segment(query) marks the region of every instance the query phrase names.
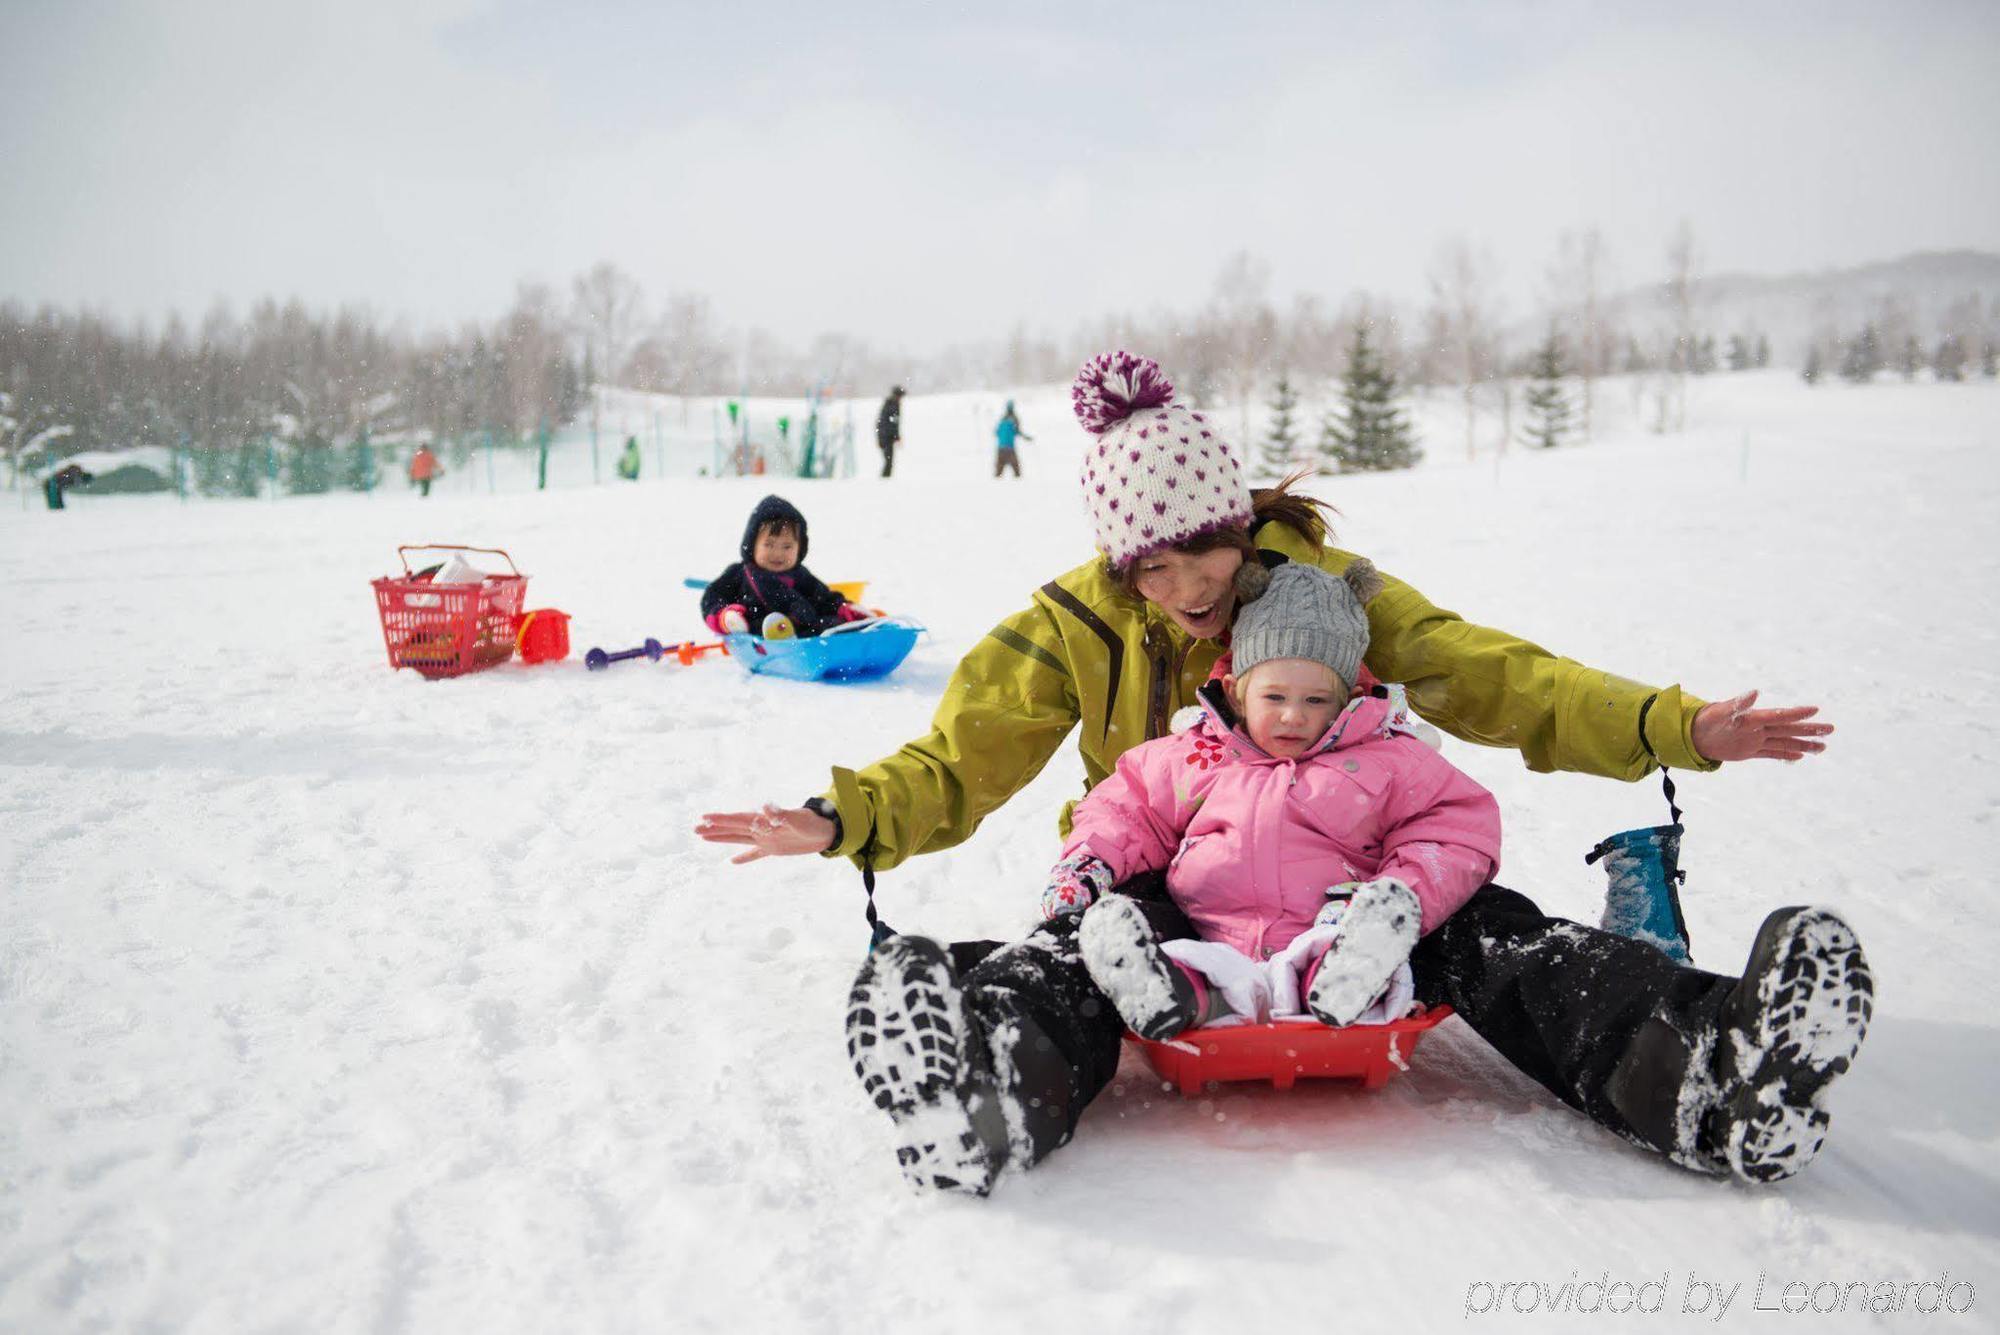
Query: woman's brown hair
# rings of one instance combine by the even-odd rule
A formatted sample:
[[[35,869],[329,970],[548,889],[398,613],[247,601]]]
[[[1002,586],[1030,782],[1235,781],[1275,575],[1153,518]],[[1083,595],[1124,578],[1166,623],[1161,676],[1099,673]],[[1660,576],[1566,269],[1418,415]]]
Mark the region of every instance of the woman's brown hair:
[[[1313,475],[1310,469],[1297,469],[1283,478],[1274,487],[1252,489],[1253,515],[1248,524],[1209,530],[1168,546],[1171,550],[1192,556],[1227,547],[1241,551],[1248,560],[1256,551],[1253,535],[1264,523],[1276,521],[1290,528],[1315,547],[1324,543],[1331,535],[1330,516],[1337,513],[1329,504],[1293,489]],[[1136,584],[1137,557],[1109,570],[1114,581],[1127,596],[1140,597]]]

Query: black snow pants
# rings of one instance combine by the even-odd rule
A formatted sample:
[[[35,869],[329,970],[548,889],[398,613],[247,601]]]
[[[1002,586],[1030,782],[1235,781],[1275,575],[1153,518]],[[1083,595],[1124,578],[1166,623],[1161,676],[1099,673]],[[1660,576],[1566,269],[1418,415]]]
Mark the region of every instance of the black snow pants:
[[[1612,1074],[1639,1029],[1656,1014],[1685,1029],[1718,1015],[1733,979],[1675,964],[1652,945],[1545,914],[1523,894],[1489,883],[1438,929],[1421,939],[1410,956],[1418,999],[1428,1006],[1447,1004],[1496,1051],[1571,1107],[1625,1138],[1647,1143],[1612,1104],[1607,1089]],[[1118,1067],[1124,1025],[1088,976],[1075,938],[1082,916],[1073,914],[1041,924],[1023,940],[1004,947],[991,942],[958,943],[949,948],[973,1012],[988,1032],[1005,1023],[1019,1024],[1024,1038],[1016,1047],[1017,1095],[1027,1110],[1035,1162],[1068,1141],[1085,1108],[1111,1081]],[[1125,882],[1118,890],[1137,899],[1162,939],[1196,934],[1165,893],[1164,876],[1154,873]]]

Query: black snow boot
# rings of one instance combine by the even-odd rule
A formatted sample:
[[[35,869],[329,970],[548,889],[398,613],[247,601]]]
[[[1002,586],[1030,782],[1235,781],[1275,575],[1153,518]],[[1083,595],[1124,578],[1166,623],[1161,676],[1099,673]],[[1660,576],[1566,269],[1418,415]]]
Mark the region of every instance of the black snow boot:
[[[851,991],[845,1027],[849,1055],[866,1094],[895,1123],[898,1157],[906,1179],[919,1191],[942,1189],[987,1195],[1009,1154],[1007,1119],[1001,1108],[985,1035],[970,1013],[945,948],[924,937],[895,936],[881,943],[863,966]]]
[[[1760,928],[1743,974],[1705,1018],[1679,1023],[1658,1014],[1643,1025],[1609,1080],[1608,1097],[1630,1124],[1636,1138],[1687,1166],[1762,1183],[1784,1180],[1804,1169],[1821,1150],[1830,1120],[1822,1101],[1830,1082],[1849,1069],[1865,1037],[1873,1006],[1872,974],[1856,934],[1844,920],[1828,909],[1793,907],[1771,913]]]
[[[1166,955],[1152,925],[1132,897],[1110,893],[1084,911],[1077,941],[1091,980],[1108,998],[1125,1024],[1142,1038],[1153,1041],[1169,1040],[1200,1020],[1200,998],[1190,977]]]

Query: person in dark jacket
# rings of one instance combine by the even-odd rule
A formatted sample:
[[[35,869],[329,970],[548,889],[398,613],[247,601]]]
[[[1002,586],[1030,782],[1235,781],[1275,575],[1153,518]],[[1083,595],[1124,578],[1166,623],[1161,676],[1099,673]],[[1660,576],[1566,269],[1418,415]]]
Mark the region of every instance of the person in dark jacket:
[[[905,390],[900,386],[894,386],[884,401],[878,414],[877,431],[878,446],[883,454],[884,463],[881,476],[885,478],[892,476],[894,451],[901,438],[900,425],[900,412]]]
[[[796,507],[777,495],[768,495],[753,509],[740,544],[741,561],[730,565],[707,585],[700,603],[705,622],[720,634],[755,630],[769,638],[816,635],[831,626],[864,617],[866,613],[820,581],[802,564],[809,543],[806,519]]]
[[[65,508],[64,492],[68,489],[87,484],[95,479],[94,475],[73,462],[51,474],[44,482],[45,499],[48,509],[60,510]]]

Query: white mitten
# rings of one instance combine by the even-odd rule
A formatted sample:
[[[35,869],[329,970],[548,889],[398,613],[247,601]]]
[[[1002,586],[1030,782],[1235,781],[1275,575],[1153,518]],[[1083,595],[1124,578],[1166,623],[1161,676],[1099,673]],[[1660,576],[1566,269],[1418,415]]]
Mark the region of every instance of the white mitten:
[[[1375,1002],[1400,966],[1405,964],[1421,932],[1421,905],[1408,886],[1391,876],[1359,884],[1345,904],[1334,902],[1322,909],[1318,921],[1334,920],[1338,935],[1320,964],[1307,997],[1308,1009],[1323,1022],[1336,1027],[1351,1024]]]

